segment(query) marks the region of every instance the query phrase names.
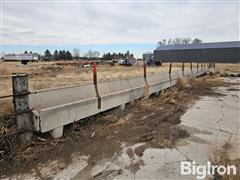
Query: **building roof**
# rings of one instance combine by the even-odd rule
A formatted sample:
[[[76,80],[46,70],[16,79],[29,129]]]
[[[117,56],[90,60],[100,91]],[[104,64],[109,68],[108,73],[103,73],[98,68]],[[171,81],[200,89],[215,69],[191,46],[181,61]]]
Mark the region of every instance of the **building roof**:
[[[191,44],[185,44],[169,45],[161,45],[155,50],[178,50],[195,49],[205,49],[226,48],[239,48],[240,46],[240,41],[232,41],[230,42],[219,42],[207,43]]]
[[[38,60],[38,53],[31,53],[27,54],[6,54],[4,57],[5,60]]]

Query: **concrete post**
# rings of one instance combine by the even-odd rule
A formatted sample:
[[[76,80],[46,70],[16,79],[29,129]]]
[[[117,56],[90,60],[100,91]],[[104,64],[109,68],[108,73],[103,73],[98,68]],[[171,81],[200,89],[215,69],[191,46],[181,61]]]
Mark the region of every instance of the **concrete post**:
[[[124,110],[125,108],[125,104],[122,104],[120,107],[121,110]]]
[[[33,134],[29,131],[26,130],[32,130],[33,127],[32,118],[29,106],[29,101],[28,82],[28,78],[27,74],[14,74],[14,76],[12,76],[12,80],[13,98],[14,110],[16,114],[17,128],[20,131],[27,131],[20,134],[19,137],[21,143],[25,143],[29,141],[31,139],[32,135]]]
[[[61,127],[56,128],[51,131],[51,134],[53,138],[59,138],[63,136],[63,126],[59,126]]]

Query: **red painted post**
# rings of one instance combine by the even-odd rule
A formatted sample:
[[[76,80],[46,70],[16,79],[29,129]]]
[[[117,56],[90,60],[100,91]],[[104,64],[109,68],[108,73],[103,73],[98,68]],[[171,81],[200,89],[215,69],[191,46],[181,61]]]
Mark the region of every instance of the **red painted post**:
[[[95,87],[96,95],[98,99],[98,109],[102,108],[101,107],[101,98],[99,94],[97,83],[97,71],[96,62],[93,62],[93,67],[92,65],[93,73],[93,82]]]
[[[144,69],[144,78],[146,79],[147,76],[146,71],[146,63],[144,61],[144,67],[143,65]]]
[[[92,66],[93,72],[93,82],[95,86],[97,83],[97,73],[96,62],[93,62],[93,68]]]

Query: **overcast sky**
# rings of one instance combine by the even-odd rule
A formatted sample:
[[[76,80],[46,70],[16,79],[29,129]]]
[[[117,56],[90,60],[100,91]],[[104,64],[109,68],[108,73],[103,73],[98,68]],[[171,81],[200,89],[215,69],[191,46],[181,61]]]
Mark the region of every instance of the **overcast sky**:
[[[146,47],[140,50],[147,50],[152,51],[158,41],[164,38],[187,37],[197,37],[201,39],[205,42],[228,41],[234,41],[239,40],[239,1],[216,1],[202,2],[191,1],[155,2],[136,2],[132,1],[126,2],[95,2],[78,2],[76,1],[66,2],[43,1],[45,2],[7,1],[2,1],[2,37],[3,51],[7,52],[14,51],[12,52],[22,51],[21,47],[41,51],[46,47],[55,48],[68,48],[79,47],[85,51],[84,47],[97,49],[99,47],[100,51],[105,52],[109,47],[114,51],[123,50],[117,46],[125,46],[133,51],[136,49],[136,54],[141,53],[137,46]]]

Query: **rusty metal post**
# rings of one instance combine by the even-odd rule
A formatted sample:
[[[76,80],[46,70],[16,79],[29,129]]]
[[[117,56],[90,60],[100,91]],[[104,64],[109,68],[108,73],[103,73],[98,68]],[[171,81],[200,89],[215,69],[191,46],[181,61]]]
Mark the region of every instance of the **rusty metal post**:
[[[184,77],[184,63],[182,63],[182,73]]]
[[[143,65],[144,69],[144,79],[146,80],[147,75],[146,70],[146,65],[145,61]]]
[[[170,85],[172,83],[172,79],[171,75],[172,69],[172,63],[170,63],[169,66],[169,75]]]
[[[172,67],[172,63],[170,63],[169,68],[169,73],[171,76]]]
[[[93,62],[92,68],[93,70],[93,83],[95,87],[96,97],[97,95],[98,101],[98,109],[102,108],[101,107],[101,98],[99,94],[97,83],[97,69],[96,62]]]
[[[29,106],[29,99],[28,82],[28,78],[27,74],[13,74],[12,78],[12,82],[13,98],[14,110],[16,114],[17,127],[18,131],[22,131],[24,132],[19,135],[19,139],[21,143],[26,143],[31,139],[32,135],[31,129],[32,130],[33,129],[33,125],[32,118]]]
[[[144,94],[145,97],[148,96],[149,86],[147,80],[147,72],[146,68],[147,70],[146,64],[144,61],[143,67],[144,79],[145,81]]]
[[[191,73],[193,74],[192,67],[192,61],[190,64]]]

